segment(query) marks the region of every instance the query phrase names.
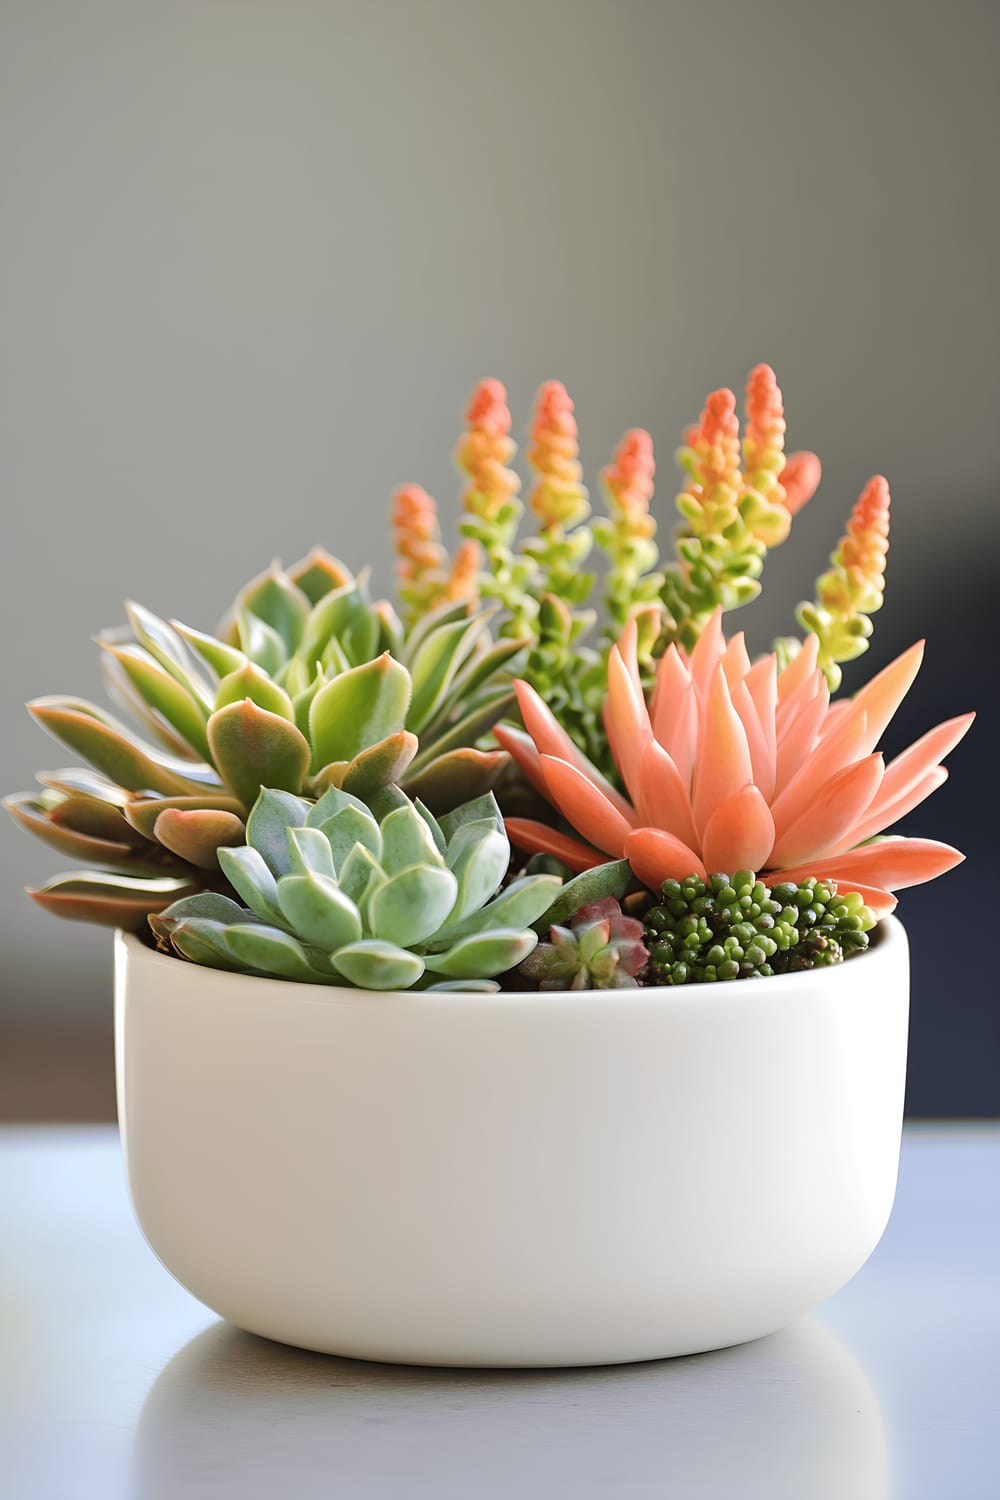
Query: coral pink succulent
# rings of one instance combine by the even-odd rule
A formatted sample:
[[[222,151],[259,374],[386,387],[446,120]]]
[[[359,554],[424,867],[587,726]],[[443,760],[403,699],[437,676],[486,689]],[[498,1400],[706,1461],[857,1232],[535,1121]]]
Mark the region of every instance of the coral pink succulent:
[[[774,654],[751,664],[741,633],[726,643],[718,610],[689,656],[673,644],[660,661],[653,698],[647,707],[637,667],[635,625],[631,623],[609,657],[605,719],[610,745],[630,800],[616,792],[574,745],[534,690],[522,680],[515,685],[527,733],[505,726],[494,730],[499,741],[581,838],[572,837],[533,820],[511,818],[507,825],[511,840],[524,850],[552,853],[577,870],[627,856],[638,878],[654,890],[666,879],[751,868],[767,885],[814,876],[858,892],[879,915],[896,905],[891,891],[932,879],[964,858],[957,850],[936,841],[896,836],[869,842],[939,787],[948,776],[939,763],[961,739],[975,715],[964,715],[937,726],[886,766],[875,747],[918,672],[924,643],[917,643],[877,675],[855,697],[830,704],[828,686],[817,664],[817,639],[809,634],[800,654],[779,673]]]

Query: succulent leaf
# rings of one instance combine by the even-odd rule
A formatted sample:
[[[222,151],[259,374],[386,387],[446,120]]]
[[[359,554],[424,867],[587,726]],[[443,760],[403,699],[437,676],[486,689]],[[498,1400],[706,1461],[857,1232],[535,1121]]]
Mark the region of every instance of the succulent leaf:
[[[192,761],[198,758],[192,748],[153,706],[148,703],[115,656],[106,650],[101,653],[100,668],[105,692],[113,707],[126,716],[126,723],[131,722],[161,750],[184,761]],[[106,632],[96,638],[99,645],[105,644]]]
[[[140,931],[146,928],[149,914],[163,910],[180,897],[193,893],[195,887],[192,881],[181,878],[152,878],[128,877],[96,871],[70,873],[54,877],[38,888],[28,889],[28,893],[38,905],[63,918]]]
[[[304,736],[286,718],[259,707],[249,698],[230,704],[214,713],[208,722],[208,736],[214,762],[227,785],[246,806],[252,806],[262,787],[278,788],[291,792],[300,790],[309,768],[310,748]]]
[[[357,907],[340,889],[334,877],[310,872],[300,875],[289,874],[278,880],[277,893],[280,908],[289,925],[306,942],[324,950],[333,950],[362,939],[362,926]]]
[[[223,795],[193,795],[165,798],[132,797],[124,807],[123,815],[129,826],[145,839],[155,843],[155,827],[158,819],[163,812],[174,809],[182,811],[200,810],[229,812],[240,817],[246,812],[243,804],[231,797]]]
[[[258,616],[241,609],[235,615],[235,641],[249,659],[273,677],[279,676],[287,659],[284,641],[279,633]]]
[[[247,661],[221,679],[216,692],[214,704],[215,710],[249,699],[259,707],[295,723],[295,710],[291,699],[285,691],[254,663]]]
[[[278,876],[288,873],[291,867],[288,836],[288,828],[307,826],[306,821],[311,809],[307,802],[283,790],[269,787],[261,790],[247,821],[246,841],[248,845],[258,852],[274,875]]]
[[[421,801],[419,797],[415,797],[412,804],[425,823],[430,833],[435,848],[440,855],[444,855],[447,847],[444,834],[437,820],[426,805]]]
[[[287,569],[288,577],[302,592],[313,607],[328,593],[342,587],[351,581],[351,572],[340,560],[326,552],[322,547],[315,546],[306,557]]]
[[[405,633],[404,655],[408,665],[429,636],[443,626],[452,624],[460,620],[469,618],[469,605],[467,600],[458,600],[444,603],[433,609],[423,612],[420,616]]]
[[[448,870],[431,865],[413,865],[391,876],[373,890],[368,901],[367,914],[369,923],[375,930],[386,934],[401,947],[408,948],[427,942],[447,918],[455,902],[458,883],[455,876]]]
[[[350,805],[343,808],[322,824],[319,830],[328,842],[335,868],[339,869],[356,846],[361,845],[370,851],[377,860],[381,860],[383,840],[380,826],[367,810],[362,811]]]
[[[458,893],[454,904],[453,919],[460,923],[472,912],[478,910],[495,894],[506,871],[509,860],[509,845],[506,834],[481,824],[467,824],[460,830],[449,849],[448,859],[458,886]]]
[[[302,874],[312,873],[334,877],[336,873],[332,848],[329,840],[321,831],[307,826],[302,828],[288,828],[290,872]]]
[[[203,760],[210,759],[206,730],[208,710],[191,689],[182,685],[143,650],[134,646],[114,646],[102,641],[103,648],[117,663],[147,706],[161,716]]]
[[[435,759],[452,751],[467,748],[473,745],[491,730],[496,724],[516,707],[516,699],[513,691],[505,691],[476,707],[435,736],[429,743],[425,737],[422,749],[415,758],[410,770],[410,779],[426,769]]]
[[[346,807],[352,807],[365,814],[371,810],[363,799],[337,786],[331,786],[323,794],[306,812],[306,827],[319,828],[337,813]]]
[[[471,800],[492,789],[509,766],[509,755],[504,751],[489,751],[470,748],[452,750],[438,756],[421,771],[406,777],[405,785],[408,795],[419,798],[430,808],[444,811],[455,806],[456,801]]]
[[[208,683],[197,669],[195,660],[175,629],[146,608],[132,601],[126,601],[126,612],[137,640],[164,669],[184,688],[192,693],[206,709],[211,707],[211,691]]]
[[[229,953],[224,940],[226,928],[221,922],[193,917],[171,925],[169,932],[169,945],[182,957],[206,967],[232,971],[239,970],[244,966]],[[155,919],[150,918],[151,926]]]
[[[336,641],[348,666],[355,666],[370,661],[379,647],[380,622],[365,594],[363,578],[359,578],[331,592],[314,607],[306,623],[302,639],[296,650],[296,658],[309,667],[324,657],[331,641]]]
[[[595,866],[579,874],[561,886],[552,903],[534,924],[539,931],[550,926],[567,922],[582,908],[609,897],[621,902],[634,880],[629,860],[617,860]]]
[[[58,851],[70,857],[105,864],[115,865],[127,862],[134,853],[134,844],[123,839],[98,836],[84,831],[65,822],[56,821],[53,812],[45,807],[31,793],[6,797],[2,804],[19,825]],[[124,831],[129,830],[121,814],[109,809]]]
[[[281,924],[282,916],[277,897],[277,881],[274,873],[258,850],[248,846],[220,849],[218,855],[219,863],[230,884],[242,898],[252,912],[266,922]]]
[[[86,767],[69,767],[54,771],[36,772],[36,779],[42,786],[71,795],[79,794],[119,808],[124,808],[132,798],[130,793],[101,774]]]
[[[347,765],[341,784],[342,789],[361,797],[368,795],[380,788],[401,781],[418,748],[418,741],[415,735],[405,729],[385,738],[376,744],[362,751]]]
[[[300,981],[315,981],[320,977],[311,966],[305,950],[295,938],[280,929],[256,924],[243,923],[221,928],[226,951],[242,966],[266,975]]]
[[[228,811],[199,808],[187,810],[173,808],[162,811],[154,824],[154,834],[157,841],[180,858],[198,868],[213,870],[219,867],[218,852],[221,847],[243,844],[245,828],[242,818]]]
[[[388,941],[368,939],[352,944],[336,952],[336,966],[351,984],[367,989],[390,990],[410,988],[424,973],[424,962],[419,956],[408,952]]]
[[[382,869],[373,853],[363,845],[357,845],[349,854],[338,872],[338,880],[341,890],[358,906],[359,910],[366,910],[367,897],[384,879]]]
[[[286,654],[291,655],[295,650],[310,612],[310,602],[300,587],[293,582],[277,563],[246,585],[237,598],[236,609],[238,614],[261,622],[279,638]]]
[[[412,684],[405,668],[385,653],[373,661],[342,673],[324,685],[315,696],[310,711],[312,746],[312,770],[317,772],[330,762],[352,759],[362,751],[404,728]]]
[[[408,803],[388,813],[381,823],[382,847],[379,857],[387,873],[393,874],[414,864],[421,864],[444,869],[444,861],[434,838],[432,827],[414,804]]]
[[[461,827],[471,823],[490,823],[500,831],[503,831],[503,819],[499,806],[493,793],[488,791],[439,816],[438,821],[441,830],[449,845]]]
[[[56,738],[81,755],[97,770],[129,791],[158,791],[169,795],[197,791],[199,782],[191,775],[191,768],[181,770],[151,747],[144,746],[122,725],[101,710],[83,700],[48,697],[34,700],[28,706],[33,717]]]
[[[532,930],[502,929],[474,935],[462,939],[444,952],[430,954],[425,959],[427,970],[456,978],[471,979],[491,977],[514,967],[525,959],[537,944],[537,936]]]
[[[241,668],[247,664],[247,658],[242,651],[219,640],[215,637],[192,628],[176,620],[171,620],[171,627],[197,654],[210,667],[217,677],[222,678]]]
[[[182,898],[172,904],[170,917],[158,913],[150,918],[150,926],[158,937],[165,936],[171,927],[181,921],[192,919],[200,919],[217,923],[239,923],[258,919],[246,911],[235,901],[221,893],[210,891],[201,891],[196,894]]]
[[[552,899],[563,883],[558,875],[520,876],[513,881],[487,904],[464,919],[448,922],[436,935],[436,941],[446,940],[450,944],[465,936],[480,932],[496,925],[515,928],[534,927],[551,903]]]
[[[408,727],[417,734],[422,732],[444,701],[450,684],[458,670],[471,654],[485,624],[492,612],[483,612],[477,616],[459,618],[456,622],[439,626],[429,634],[409,661],[413,692],[407,718]]]

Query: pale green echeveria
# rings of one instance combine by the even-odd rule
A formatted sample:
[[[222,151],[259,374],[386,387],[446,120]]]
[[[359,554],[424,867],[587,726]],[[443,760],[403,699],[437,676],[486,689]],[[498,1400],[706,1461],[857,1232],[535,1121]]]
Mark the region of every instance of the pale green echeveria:
[[[413,801],[394,785],[363,799],[332,787],[313,806],[282,790],[263,790],[248,819],[245,846],[220,850],[220,863],[243,904],[210,891],[183,898],[149,921],[161,945],[196,963],[229,970],[315,983],[342,984],[382,991],[421,988],[470,990],[498,988],[493,979],[525,959],[539,941],[532,927],[552,907],[562,885],[558,875],[525,875],[500,888],[509,866],[510,848],[495,798],[490,792],[437,819],[419,799]]]
[[[224,886],[217,850],[244,843],[246,817],[263,786],[313,798],[334,784],[360,796],[395,782],[439,813],[490,788],[508,761],[503,752],[478,750],[476,743],[511,706],[509,665],[520,643],[491,641],[489,616],[459,604],[428,614],[405,634],[390,605],[369,602],[365,576],[355,577],[319,550],[287,572],[277,565],[243,589],[217,638],[130,604],[128,629],[101,638],[108,694],[138,729],[82,698],[37,698],[28,709],[45,729],[89,764],[39,775],[43,790],[7,798],[6,807],[21,825],[70,857],[104,868],[59,876],[31,895],[59,915],[136,928],[183,893]]]

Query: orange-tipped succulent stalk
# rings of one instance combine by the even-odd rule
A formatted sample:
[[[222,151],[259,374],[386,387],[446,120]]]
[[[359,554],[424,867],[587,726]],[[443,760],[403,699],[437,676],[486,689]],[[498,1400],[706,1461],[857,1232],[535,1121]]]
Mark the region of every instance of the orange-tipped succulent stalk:
[[[576,601],[589,592],[590,580],[579,570],[591,550],[593,538],[590,529],[583,525],[590,513],[588,493],[582,482],[582,469],[579,459],[578,431],[573,403],[564,385],[557,381],[547,381],[538,391],[528,459],[537,477],[528,501],[539,526],[539,536],[526,542],[523,550],[537,562],[541,590]]]
[[[887,480],[878,474],[869,481],[852,511],[845,534],[831,557],[832,567],[817,580],[815,603],[801,603],[796,615],[801,625],[818,639],[818,661],[833,692],[839,687],[842,676],[839,663],[849,661],[866,652],[873,627],[869,616],[883,605],[884,579],[889,542],[890,494]]]
[[[655,539],[657,526],[650,507],[654,491],[655,460],[651,435],[643,429],[630,429],[623,437],[616,450],[611,464],[602,471],[601,477],[609,514],[594,524],[595,537],[607,554],[611,565],[605,583],[605,598],[612,630],[617,634],[634,614],[657,598],[663,585],[663,575],[654,571],[660,558]]]
[[[448,555],[441,542],[435,501],[420,485],[403,485],[395,492],[391,516],[391,525],[397,560],[398,593],[407,618],[412,619],[428,608],[438,596],[448,563]]]
[[[687,442],[677,455],[688,481],[676,501],[684,522],[677,537],[678,568],[666,573],[662,597],[673,619],[674,639],[691,649],[717,606],[728,610],[750,602],[760,593],[759,577],[767,550],[786,539],[793,515],[808,499],[819,481],[819,463],[814,455],[792,455],[789,490],[782,483],[786,462],[784,451],[785,425],[781,393],[771,367],[760,364],[750,374],[746,395],[746,420],[742,452],[735,394],[724,388],[710,394],[698,423],[687,432]]]
[[[574,413],[574,405],[564,385],[558,381],[544,382],[537,395],[528,458],[537,478],[529,499],[530,505],[543,531],[561,535],[586,520],[590,510],[587,491],[582,482],[582,470],[579,460],[578,429]]]
[[[466,412],[467,427],[455,451],[455,463],[470,479],[462,495],[465,517],[460,528],[466,537],[482,545],[488,566],[480,581],[483,594],[496,598],[511,614],[507,633],[518,636],[530,634],[538,606],[529,587],[536,569],[532,559],[514,556],[513,545],[524,506],[519,497],[520,478],[509,466],[517,447],[510,435],[511,421],[506,390],[500,381],[488,377],[477,385]]]
[[[473,608],[477,601],[480,550],[477,543],[468,538],[463,541],[452,560],[441,542],[436,503],[419,484],[401,486],[394,495],[391,523],[397,559],[398,593],[405,622],[410,624],[430,610],[443,604],[466,600]]]
[[[922,642],[907,650],[852,698],[831,706],[826,678],[817,664],[818,638],[810,634],[799,655],[780,672],[775,654],[751,663],[741,634],[726,642],[717,609],[690,655],[673,643],[660,661],[652,700],[645,701],[637,666],[635,625],[630,624],[609,657],[605,719],[610,746],[628,796],[619,794],[573,744],[539,697],[525,681],[515,684],[526,732],[501,726],[496,737],[575,832],[569,835],[532,820],[509,819],[511,841],[527,851],[552,853],[576,870],[625,856],[643,885],[658,891],[664,881],[753,869],[768,886],[812,877],[835,881],[843,892],[855,891],[878,916],[895,907],[894,890],[932,879],[963,859],[957,849],[928,839],[880,836],[945,781],[940,762],[965,734],[973,714],[944,722],[886,765],[876,746],[920,668]]]
[[[452,604],[467,601],[472,609],[478,604],[478,585],[480,565],[480,546],[470,538],[463,538],[451,560],[449,570],[440,592],[438,602]]]

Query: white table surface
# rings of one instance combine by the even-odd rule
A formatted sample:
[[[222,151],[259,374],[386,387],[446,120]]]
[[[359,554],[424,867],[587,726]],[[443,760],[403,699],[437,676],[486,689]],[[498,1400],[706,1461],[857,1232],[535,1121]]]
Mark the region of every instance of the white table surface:
[[[178,1496],[309,1500],[313,1497],[460,1497],[476,1500],[609,1496],[741,1500],[993,1500],[1000,1495],[1000,1126],[909,1128],[895,1211],[882,1245],[855,1280],[822,1308],[778,1335],[733,1350],[659,1363],[559,1372],[447,1371],[373,1365],[306,1354],[245,1335],[218,1320],[172,1281],[145,1245],[130,1216],[115,1133],[108,1127],[8,1128],[0,1132],[0,1495],[5,1500],[136,1500]]]

